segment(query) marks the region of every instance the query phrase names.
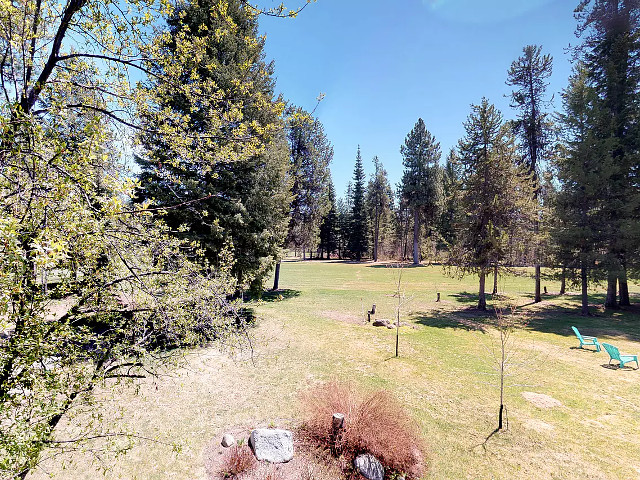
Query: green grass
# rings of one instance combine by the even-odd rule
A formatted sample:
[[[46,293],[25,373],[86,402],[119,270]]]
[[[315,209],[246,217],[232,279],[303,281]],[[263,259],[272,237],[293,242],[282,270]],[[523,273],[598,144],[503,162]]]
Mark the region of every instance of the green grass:
[[[640,433],[637,428],[640,411],[640,371],[607,368],[608,355],[576,349],[578,342],[569,327],[575,324],[583,333],[617,345],[623,352],[640,354],[640,317],[635,309],[611,313],[602,311],[603,291],[595,288],[590,298],[596,317],[580,317],[578,295],[557,296],[558,282],[543,281],[550,293],[541,304],[531,304],[532,279],[525,273],[500,279],[499,289],[527,320],[527,326],[516,332],[514,350],[519,368],[514,366],[506,396],[510,429],[484,441],[497,425],[499,399],[489,353],[491,330],[485,330],[492,317],[471,310],[477,300],[477,278],[452,279],[444,275],[440,266],[402,268],[402,286],[409,301],[402,308],[399,358],[394,357],[395,331],[366,324],[366,312],[375,302],[379,318],[394,318],[397,299],[393,297],[398,270],[377,265],[336,262],[289,262],[283,262],[280,281],[281,290],[252,305],[259,319],[253,362],[244,354],[233,359],[210,348],[192,356],[179,377],[168,377],[141,383],[141,395],[103,393],[102,407],[108,412],[123,407],[122,419],[115,426],[182,447],[181,453],[173,454],[167,445],[142,441],[107,474],[107,478],[176,479],[207,478],[206,459],[219,454],[219,441],[224,430],[235,426],[286,425],[298,418],[298,394],[320,380],[340,379],[351,381],[366,389],[387,389],[402,401],[421,429],[429,445],[427,479],[489,478],[502,479],[640,479]],[[95,478],[95,470],[83,455],[74,454],[75,464],[61,471],[64,455],[42,466],[57,478]],[[523,392],[547,394],[562,403],[562,407],[542,408],[524,399]],[[639,287],[632,286],[632,301],[638,301]],[[441,303],[435,303],[436,293],[441,292]],[[41,471],[30,478],[46,478]]]

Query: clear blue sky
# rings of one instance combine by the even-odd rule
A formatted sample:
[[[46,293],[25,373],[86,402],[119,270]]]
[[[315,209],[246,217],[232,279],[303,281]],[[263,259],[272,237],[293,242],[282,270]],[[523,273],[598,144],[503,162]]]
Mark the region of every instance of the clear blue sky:
[[[338,196],[343,196],[347,183],[352,177],[357,146],[360,145],[367,178],[373,170],[372,157],[377,154],[387,170],[393,187],[400,180],[402,173],[400,146],[419,117],[440,143],[444,158],[464,133],[463,122],[470,113],[470,105],[479,103],[483,95],[496,105],[507,119],[515,117],[506,97],[511,88],[505,84],[508,68],[527,44],[537,44],[554,57],[554,71],[548,91],[555,95],[554,108],[561,109],[560,92],[566,86],[571,67],[567,46],[577,44],[573,12],[578,0],[318,0],[308,6],[294,19],[261,18],[259,30],[267,35],[265,51],[268,60],[274,60],[278,91],[289,101],[310,111],[315,105],[319,92],[327,94],[315,112],[334,148],[334,157],[331,169]]]

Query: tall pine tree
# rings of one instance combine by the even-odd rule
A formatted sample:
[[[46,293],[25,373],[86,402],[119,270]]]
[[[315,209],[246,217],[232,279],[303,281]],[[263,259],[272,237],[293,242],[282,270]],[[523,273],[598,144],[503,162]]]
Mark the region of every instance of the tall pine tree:
[[[311,253],[317,246],[320,240],[320,227],[323,218],[330,208],[328,193],[331,183],[329,165],[333,157],[333,148],[326,136],[322,125],[319,120],[298,107],[290,112],[289,123],[289,133],[291,172],[293,183],[292,191],[293,197],[287,241],[290,246],[303,252],[303,257],[307,251]]]
[[[576,17],[579,22],[578,32],[584,39],[577,52],[584,66],[587,84],[597,94],[589,128],[597,140],[595,148],[601,155],[601,167],[598,182],[607,187],[603,193],[602,213],[607,255],[599,263],[607,271],[607,294],[605,306],[609,308],[618,308],[617,287],[620,286],[620,304],[629,305],[627,278],[630,264],[637,256],[640,233],[638,214],[640,207],[640,196],[638,192],[638,171],[640,164],[640,131],[638,126],[640,114],[640,0],[582,0],[576,10]]]
[[[366,210],[365,199],[365,176],[360,149],[359,145],[358,148],[354,170],[353,183],[353,187],[351,195],[351,212],[349,238],[349,243],[348,247],[351,254],[358,262],[367,254],[369,247],[369,240],[368,236],[369,232]]]
[[[257,14],[240,1],[193,0],[181,5],[167,21],[168,33],[164,38],[163,48],[176,59],[184,89],[162,89],[160,108],[171,111],[173,115],[189,119],[190,129],[202,139],[198,158],[189,158],[190,152],[186,149],[176,150],[167,137],[155,133],[162,128],[152,124],[142,138],[145,154],[137,159],[140,169],[139,200],[164,208],[164,218],[177,234],[199,243],[210,261],[216,264],[227,246],[231,247],[235,260],[233,272],[241,288],[250,286],[258,290],[274,262],[284,238],[290,197],[287,173],[288,154],[281,116],[283,105],[274,98],[273,67],[264,62],[263,41],[258,35]],[[227,112],[229,122],[247,122],[246,139],[228,138],[221,119],[212,114],[208,106],[212,101],[217,105],[243,105]],[[191,58],[181,50],[186,38],[203,45],[202,54]],[[243,144],[249,153],[239,156],[235,153]],[[166,65],[149,68],[174,68]],[[192,96],[183,92],[192,90]]]
[[[423,223],[431,227],[437,218],[441,201],[441,194],[438,163],[441,155],[440,145],[426,128],[423,120],[419,118],[412,130],[408,134],[400,150],[403,157],[404,168],[401,191],[404,198],[413,215],[413,263],[417,266],[420,262],[420,228]]]
[[[542,212],[538,200],[540,192],[539,179],[539,171],[541,161],[547,160],[551,153],[551,137],[552,131],[548,116],[544,109],[549,106],[549,102],[545,100],[545,93],[548,85],[547,80],[552,75],[552,56],[542,54],[542,46],[529,45],[523,48],[523,55],[513,62],[508,72],[507,84],[516,88],[511,92],[511,107],[518,110],[517,119],[513,124],[515,133],[520,137],[522,157],[534,183],[534,201],[533,205],[536,210],[533,227],[534,233],[535,292],[534,299],[536,303],[541,301],[541,291],[540,284],[541,276],[539,232]]]
[[[531,214],[530,200],[532,196],[531,183],[519,163],[513,136],[498,110],[483,97],[480,105],[473,105],[471,113],[464,125],[466,134],[459,142],[458,146],[463,188],[461,202],[462,210],[465,214],[458,225],[458,242],[450,261],[463,272],[471,272],[479,275],[479,290],[478,309],[486,310],[485,284],[486,276],[492,267],[497,266],[505,257],[509,238],[519,228],[524,228]]]
[[[366,199],[366,206],[372,232],[373,244],[373,260],[377,263],[380,250],[380,245],[385,236],[386,231],[391,218],[391,209],[393,194],[388,180],[387,173],[377,156],[375,156],[373,160],[375,170],[367,186]]]

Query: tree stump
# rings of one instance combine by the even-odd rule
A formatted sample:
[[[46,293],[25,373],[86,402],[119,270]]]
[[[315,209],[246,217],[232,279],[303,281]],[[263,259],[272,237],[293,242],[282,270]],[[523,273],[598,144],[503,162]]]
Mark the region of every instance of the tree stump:
[[[436,302],[440,302],[440,294],[441,293],[437,292],[437,297]]]

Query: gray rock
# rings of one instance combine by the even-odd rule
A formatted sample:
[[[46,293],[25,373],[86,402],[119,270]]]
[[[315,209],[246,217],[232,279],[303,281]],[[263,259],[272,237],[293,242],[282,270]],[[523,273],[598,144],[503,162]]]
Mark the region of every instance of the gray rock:
[[[387,328],[390,329],[392,329],[397,328],[392,324],[387,324]]]
[[[221,443],[221,445],[226,448],[226,447],[230,447],[236,444],[235,438],[231,434],[227,433],[225,435],[224,433]]]
[[[375,320],[372,324],[374,326],[385,326],[389,325],[389,320],[385,319],[377,319],[379,320]]]
[[[361,475],[370,480],[384,480],[384,468],[380,462],[376,458],[376,457],[370,454],[364,454],[354,458],[354,465],[356,469]]]
[[[260,428],[252,431],[250,436],[249,443],[257,459],[263,461],[267,461],[273,463],[284,463],[290,461],[293,457],[293,434],[289,430],[277,429]]]

